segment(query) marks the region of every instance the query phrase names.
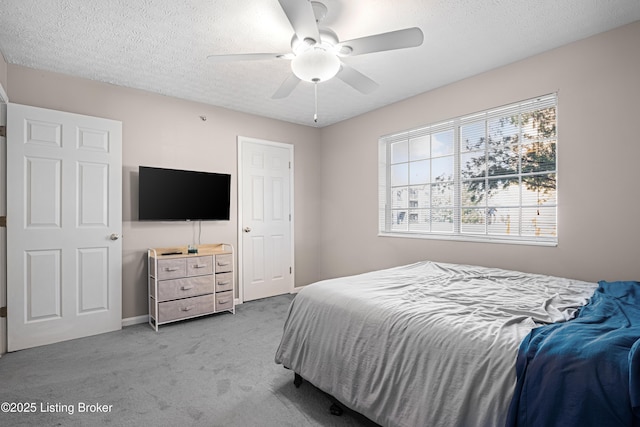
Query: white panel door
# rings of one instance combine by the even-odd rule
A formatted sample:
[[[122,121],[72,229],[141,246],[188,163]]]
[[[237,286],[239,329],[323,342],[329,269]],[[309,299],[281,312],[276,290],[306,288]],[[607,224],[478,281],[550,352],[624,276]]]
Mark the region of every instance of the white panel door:
[[[0,307],[6,307],[6,228],[0,226]],[[6,216],[6,138],[0,135],[0,216]],[[0,85],[0,126],[6,126],[6,106],[7,98],[1,83]],[[6,317],[0,317],[0,355],[6,353]]]
[[[293,292],[293,286],[291,189],[293,149],[290,145],[274,143],[239,137],[241,164],[241,222],[241,261],[243,300],[246,301]]]
[[[9,103],[7,117],[7,254],[8,351],[12,351],[121,329],[122,324],[121,291],[122,244],[120,238],[122,218],[121,193],[121,151],[122,139],[121,122]]]

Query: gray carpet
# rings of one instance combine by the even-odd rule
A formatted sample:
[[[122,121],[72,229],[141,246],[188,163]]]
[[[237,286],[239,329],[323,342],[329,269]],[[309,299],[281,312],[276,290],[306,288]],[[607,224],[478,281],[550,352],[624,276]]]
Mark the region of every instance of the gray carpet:
[[[341,416],[330,415],[331,399],[306,381],[300,388],[293,387],[293,373],[274,363],[274,356],[292,295],[286,295],[246,303],[237,307],[236,314],[225,313],[163,326],[157,334],[148,324],[127,327],[120,331],[6,354],[0,360],[0,401],[12,404],[12,409],[36,410],[30,413],[10,413],[3,404],[0,414],[0,425],[7,426],[218,426],[376,426],[359,414],[347,411]]]

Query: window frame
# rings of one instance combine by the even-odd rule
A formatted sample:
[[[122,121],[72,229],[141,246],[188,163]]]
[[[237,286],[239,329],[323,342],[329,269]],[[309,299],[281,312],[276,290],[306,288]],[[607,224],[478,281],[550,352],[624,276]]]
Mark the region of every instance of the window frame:
[[[502,106],[383,136],[378,139],[379,170],[378,175],[379,192],[378,211],[378,237],[399,237],[477,242],[503,243],[548,246],[558,246],[558,143],[559,137],[557,92]],[[406,185],[392,186],[391,166],[403,164],[401,162],[391,163],[392,147],[396,143],[406,141],[408,147],[414,139],[424,136],[453,130],[453,211],[450,231],[433,231],[433,216],[429,220],[429,231],[412,230],[409,225],[410,219],[417,211],[412,212],[411,199],[407,193],[407,207],[395,207],[392,199],[395,188],[406,188],[410,194],[412,186],[409,171]],[[482,222],[484,230],[481,234],[463,230],[463,212],[475,209],[489,211],[493,207],[485,200],[484,205],[472,206],[463,204],[463,183],[483,180],[485,187],[492,177],[489,172],[489,133],[488,125],[492,120],[518,116],[517,132],[518,138],[511,148],[518,148],[516,174],[494,175],[494,178],[517,179],[518,203],[502,208],[518,210],[518,230],[516,235],[491,233],[490,228],[489,213]],[[550,228],[548,234],[541,236],[523,234],[524,212],[535,206],[523,200],[523,190],[527,185],[524,179],[531,176],[545,176],[554,178],[553,198],[554,202],[541,205],[539,197],[537,201],[538,216],[542,207],[547,219],[553,218],[548,224]],[[462,155],[471,151],[468,146],[463,151],[462,126],[484,122],[485,152],[484,178],[474,177],[463,177]],[[524,140],[525,126],[520,120],[521,115],[543,110],[549,108],[555,109],[554,132],[550,137],[539,135],[535,140]],[[554,151],[552,167],[527,172],[523,166],[523,147],[533,143],[541,143],[542,148],[551,147]],[[393,229],[394,210],[400,215],[404,209],[406,218],[406,230]],[[430,203],[424,211],[430,216],[434,207],[431,203],[432,193],[430,186],[429,193]],[[410,151],[407,147],[407,170],[412,163]],[[433,186],[435,179],[431,178],[426,185]],[[436,158],[430,151],[428,159]],[[500,142],[504,146],[509,147],[508,143]]]

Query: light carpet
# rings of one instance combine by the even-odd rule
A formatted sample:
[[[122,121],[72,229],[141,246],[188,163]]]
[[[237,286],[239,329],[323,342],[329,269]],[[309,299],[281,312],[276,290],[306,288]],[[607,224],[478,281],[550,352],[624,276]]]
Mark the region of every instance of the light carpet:
[[[292,295],[284,295],[246,303],[238,306],[235,314],[223,313],[162,326],[157,334],[148,324],[129,326],[120,331],[9,353],[0,358],[0,425],[7,426],[227,426],[365,426],[370,427],[376,425],[360,415],[347,410],[341,417],[330,414],[331,399],[306,381],[299,389],[293,386],[293,373],[274,363],[274,355],[282,334],[282,330]]]

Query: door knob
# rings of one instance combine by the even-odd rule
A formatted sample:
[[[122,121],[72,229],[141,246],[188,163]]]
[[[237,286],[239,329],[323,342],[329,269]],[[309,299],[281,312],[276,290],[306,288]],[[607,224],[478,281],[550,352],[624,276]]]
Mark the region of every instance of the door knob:
[[[251,228],[249,227],[245,227],[244,230],[244,232],[249,233],[251,230]]]
[[[120,237],[120,235],[116,233],[113,233],[109,236],[110,240],[114,240],[114,241],[119,239]]]

